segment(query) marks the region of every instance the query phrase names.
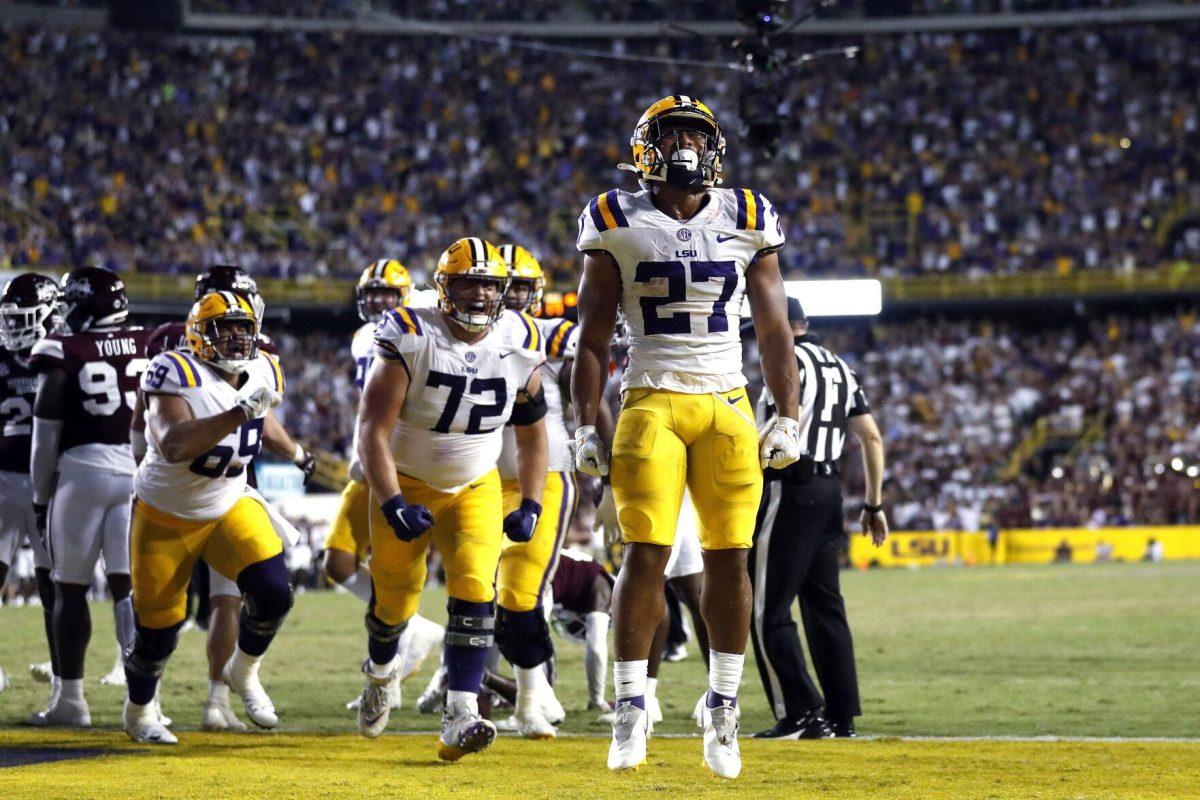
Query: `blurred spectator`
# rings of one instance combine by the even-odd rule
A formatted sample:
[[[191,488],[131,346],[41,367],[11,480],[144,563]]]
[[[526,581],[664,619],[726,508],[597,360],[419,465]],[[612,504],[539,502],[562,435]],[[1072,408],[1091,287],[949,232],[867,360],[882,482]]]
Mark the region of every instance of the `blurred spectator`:
[[[1055,550],[1053,558],[1054,563],[1071,563],[1073,552],[1072,548],[1068,540],[1064,538]]]

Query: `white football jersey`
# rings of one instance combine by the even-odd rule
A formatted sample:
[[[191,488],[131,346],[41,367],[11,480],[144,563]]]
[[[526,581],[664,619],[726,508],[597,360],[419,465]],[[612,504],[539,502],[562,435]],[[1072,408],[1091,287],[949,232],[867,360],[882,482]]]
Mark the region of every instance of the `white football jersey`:
[[[570,320],[534,318],[541,334],[542,351],[547,359],[541,368],[541,377],[547,408],[545,419],[548,451],[548,467],[550,472],[574,472],[574,462],[565,420],[565,409],[569,398],[563,397],[559,387],[559,380],[566,361],[575,358],[578,339],[578,325]],[[505,426],[502,451],[499,460],[499,469],[502,480],[518,479],[516,438],[511,426]]]
[[[445,492],[454,492],[495,468],[502,444],[504,426],[510,418],[518,391],[523,390],[543,360],[539,329],[530,316],[506,310],[482,340],[469,345],[456,338],[447,326],[451,324],[440,309],[400,307],[387,312],[375,332],[376,356],[403,364],[410,378],[408,392],[391,440],[397,471]]]
[[[354,334],[351,344],[351,354],[354,364],[355,373],[354,382],[360,393],[365,385],[366,376],[375,357],[374,344],[374,338],[376,323],[366,322]],[[358,454],[358,425],[354,424],[348,468],[348,472],[352,480],[364,480]]]
[[[680,222],[654,207],[649,189],[634,194],[614,189],[592,200],[580,216],[577,246],[580,251],[600,250],[609,253],[620,268],[622,284],[621,304],[631,332],[629,364],[623,378],[622,389],[648,387],[688,393],[728,391],[744,385],[739,330],[747,270],[756,257],[780,249],[784,242],[783,227],[773,206],[760,194],[747,189],[708,189],[708,201],[692,219]]]
[[[137,497],[157,509],[184,519],[215,520],[224,515],[247,490],[246,470],[260,451],[265,414],[246,422],[215,445],[206,453],[188,462],[170,463],[165,460],[152,437],[148,436],[147,452],[136,473],[134,487]],[[234,408],[239,393],[248,394],[261,387],[283,393],[284,377],[277,358],[260,350],[258,356],[245,370],[246,380],[236,389],[223,379],[222,374],[185,349],[162,352],[152,360],[140,379],[144,394],[170,394],[184,397],[195,418],[212,417]]]

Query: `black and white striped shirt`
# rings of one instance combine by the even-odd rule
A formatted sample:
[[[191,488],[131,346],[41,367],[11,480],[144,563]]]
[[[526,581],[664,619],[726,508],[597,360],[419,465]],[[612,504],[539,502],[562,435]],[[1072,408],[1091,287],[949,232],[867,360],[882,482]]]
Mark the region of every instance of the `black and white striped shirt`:
[[[847,422],[852,417],[869,413],[871,409],[856,376],[843,360],[821,345],[814,335],[796,337],[795,351],[801,383],[800,406],[800,435],[804,453],[817,462],[835,462],[840,458],[844,444]],[[768,387],[764,387],[759,399],[756,416],[760,429],[778,412]]]

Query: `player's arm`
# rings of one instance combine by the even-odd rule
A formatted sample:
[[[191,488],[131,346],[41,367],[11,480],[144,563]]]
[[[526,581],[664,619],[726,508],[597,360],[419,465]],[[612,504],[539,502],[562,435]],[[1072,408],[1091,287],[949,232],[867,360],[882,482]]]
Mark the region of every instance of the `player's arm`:
[[[578,295],[579,341],[574,365],[571,371],[571,395],[577,423],[576,438],[577,467],[583,471],[598,476],[607,475],[607,446],[602,442],[596,428],[601,412],[611,338],[620,296],[620,274],[618,266],[610,254],[602,251],[587,251],[584,256],[583,274]]]
[[[799,430],[799,407],[800,385],[790,326],[787,319],[787,297],[779,267],[777,253],[769,253],[755,260],[747,271],[747,292],[759,347],[764,379],[775,401],[778,414],[761,434],[761,458],[764,466],[782,468],[798,459],[800,453]]]
[[[139,385],[137,391],[131,421],[130,437],[133,456],[136,463],[140,465],[145,455],[147,448],[147,441],[145,435],[146,425],[145,420],[146,404],[144,395]]]
[[[539,370],[535,369],[524,389],[519,392],[510,418],[517,447],[517,470],[522,499],[518,508],[506,516],[502,526],[507,538],[517,542],[527,542],[531,540],[543,511],[542,502],[548,468],[547,437],[544,418],[547,408]]]
[[[30,471],[32,486],[32,503],[40,518],[48,504],[59,457],[59,444],[64,423],[64,398],[67,380],[65,368],[50,367],[42,370],[39,374],[34,406],[34,415],[30,463]]]
[[[859,440],[861,447],[865,478],[864,508],[860,516],[864,534],[870,534],[875,545],[880,546],[885,542],[888,534],[888,523],[882,507],[882,488],[885,460],[883,439],[871,414],[867,413],[849,417],[847,423],[849,430]]]
[[[395,463],[391,448],[391,436],[406,398],[409,385],[409,373],[403,362],[377,358],[368,373],[362,392],[358,414],[357,431],[358,456],[366,479],[374,496],[381,501],[400,495],[400,491]]]
[[[188,403],[182,396],[171,394],[148,394],[147,398],[149,410],[147,427],[150,439],[168,463],[177,463],[192,460],[208,452],[224,438],[252,418],[251,412],[238,405],[219,414],[203,418],[195,418]]]
[[[278,419],[273,411],[269,411],[264,419],[263,442],[268,451],[291,462],[305,474],[305,483],[310,480],[316,468],[316,459],[303,446],[293,439]]]

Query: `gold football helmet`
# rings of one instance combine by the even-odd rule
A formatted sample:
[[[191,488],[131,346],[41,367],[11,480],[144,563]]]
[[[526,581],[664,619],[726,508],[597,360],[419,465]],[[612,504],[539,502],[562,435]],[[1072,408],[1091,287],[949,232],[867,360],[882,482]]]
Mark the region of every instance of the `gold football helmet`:
[[[259,326],[252,304],[245,298],[230,291],[218,291],[205,294],[192,306],[186,322],[185,335],[188,348],[195,356],[226,373],[237,374],[242,372],[257,358]]]
[[[439,296],[439,304],[442,311],[462,327],[470,332],[479,332],[488,328],[504,312],[504,297],[509,287],[510,270],[496,247],[478,237],[465,237],[454,242],[440,257],[434,277]],[[493,284],[496,290],[494,297],[484,296],[468,297],[459,287],[470,283]]]
[[[359,316],[365,322],[377,322],[388,309],[407,304],[412,287],[412,281],[408,271],[397,259],[380,259],[364,269],[356,287],[356,303]]]
[[[507,308],[537,315],[541,312],[545,283],[545,277],[539,262],[526,248],[512,244],[504,244],[497,248],[510,270],[511,280],[509,288],[505,296],[505,304]]]
[[[672,95],[655,102],[642,115],[635,127],[631,141],[633,163],[617,165],[622,169],[639,173],[639,179],[644,185],[652,181],[659,181],[682,187],[715,186],[722,182],[722,165],[726,144],[722,130],[713,113],[706,104],[692,97],[681,95]],[[658,144],[661,138],[677,128],[701,132],[705,138],[705,152],[695,153],[686,148],[674,150],[669,161]]]

